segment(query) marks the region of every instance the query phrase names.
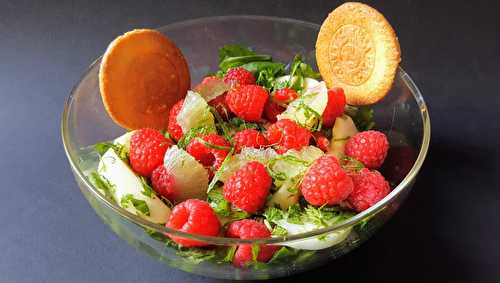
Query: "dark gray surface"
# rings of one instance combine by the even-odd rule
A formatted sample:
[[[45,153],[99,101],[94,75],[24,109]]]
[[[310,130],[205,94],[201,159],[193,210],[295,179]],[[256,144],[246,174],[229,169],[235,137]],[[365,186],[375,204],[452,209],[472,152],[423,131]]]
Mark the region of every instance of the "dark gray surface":
[[[79,192],[71,174],[61,145],[59,125],[64,99],[87,66],[103,52],[109,41],[121,33],[137,27],[154,27],[185,19],[223,14],[254,14],[290,17],[319,23],[339,1],[198,1],[184,0],[153,3],[149,1],[120,1],[113,4],[89,1],[59,3],[48,2],[1,1],[0,9],[0,175],[2,192],[0,203],[0,282],[217,282],[168,268],[130,247],[101,222]],[[326,267],[285,280],[307,280],[313,277],[356,282],[368,281],[403,282],[500,282],[500,224],[498,217],[500,196],[498,183],[500,130],[500,94],[498,66],[500,62],[500,26],[498,2],[471,1],[467,3],[425,1],[380,1],[371,3],[382,11],[397,30],[403,53],[403,66],[412,76],[423,93],[430,108],[433,131],[430,153],[412,194],[396,216],[374,238],[352,253]]]

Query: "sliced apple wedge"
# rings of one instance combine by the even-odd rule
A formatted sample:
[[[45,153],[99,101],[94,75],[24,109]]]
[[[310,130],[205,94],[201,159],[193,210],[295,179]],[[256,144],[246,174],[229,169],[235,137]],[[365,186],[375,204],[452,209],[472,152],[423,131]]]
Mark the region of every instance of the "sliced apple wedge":
[[[184,150],[174,145],[167,150],[164,159],[164,165],[167,171],[174,176],[176,192],[173,201],[177,203],[185,200],[194,198],[206,200],[209,177],[207,170],[197,160]]]
[[[97,171],[99,175],[109,182],[113,189],[112,194],[117,203],[128,211],[155,223],[165,223],[170,213],[170,208],[166,205],[151,191],[148,192],[139,178],[124,161],[122,161],[113,149],[108,149],[100,160]]]
[[[358,133],[358,131],[353,121],[349,116],[344,114],[340,117],[336,118],[334,125],[332,129],[332,137],[329,148],[328,153],[335,155],[338,159],[344,156],[345,149],[345,145],[350,137]]]

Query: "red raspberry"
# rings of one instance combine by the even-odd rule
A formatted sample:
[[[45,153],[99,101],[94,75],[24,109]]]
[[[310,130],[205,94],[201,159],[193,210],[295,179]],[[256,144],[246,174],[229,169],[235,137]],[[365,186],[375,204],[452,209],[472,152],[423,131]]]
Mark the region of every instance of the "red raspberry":
[[[313,135],[313,137],[317,146],[318,147],[325,152],[326,152],[329,150],[329,146],[330,142],[328,138],[326,138],[323,134],[319,132],[315,132]]]
[[[175,180],[173,175],[168,172],[162,164],[152,171],[151,180],[152,186],[155,192],[166,198],[171,200],[175,199]]]
[[[256,80],[252,73],[245,69],[241,67],[235,67],[237,68],[232,68],[228,70],[223,79],[224,82],[233,85],[252,85],[256,83]]]
[[[184,99],[182,99],[176,103],[170,110],[169,114],[168,127],[168,132],[172,138],[176,141],[177,141],[182,138],[183,132],[181,127],[177,122],[176,117],[177,119],[177,116],[181,110],[184,102]]]
[[[325,127],[331,127],[334,125],[335,119],[343,114],[346,103],[346,100],[344,92],[342,88],[333,88],[328,91],[328,102],[326,107],[322,115],[322,122]]]
[[[276,151],[280,154],[284,154],[287,150],[292,149],[300,150],[303,147],[309,145],[309,141],[311,137],[311,133],[306,129],[300,126],[292,120],[286,119],[282,119],[273,124],[268,128],[266,133],[266,137],[269,143],[275,145]]]
[[[269,95],[267,91],[263,87],[256,85],[240,85],[228,91],[226,97],[226,104],[233,113],[237,116],[245,120],[254,122],[260,119],[265,105]]]
[[[256,161],[252,161],[239,168],[224,184],[223,190],[224,198],[235,206],[249,213],[253,213],[262,208],[265,203],[267,197],[271,186],[272,180],[265,168],[262,164]]]
[[[262,239],[271,237],[271,233],[263,223],[248,219],[245,219],[237,221],[230,224],[225,235],[233,238],[250,239]],[[252,255],[252,245],[248,244],[242,244],[244,245],[239,245],[233,259],[233,264],[238,267],[244,267],[245,265],[253,260]],[[259,245],[259,252],[257,256],[257,261],[262,262],[266,262],[271,259],[278,247],[270,245]]]
[[[302,181],[301,188],[301,192],[308,203],[317,206],[328,204],[329,205],[335,205],[346,199],[353,190],[353,181],[341,167],[336,157],[329,155],[324,155],[316,160],[306,173]]]
[[[168,220],[165,226],[173,229],[188,233],[207,236],[217,236],[221,225],[215,213],[208,203],[204,201],[196,199],[189,199],[175,206],[172,210]],[[192,247],[207,246],[208,243],[171,235],[172,234],[167,234],[173,241],[182,246],[187,247]]]
[[[170,139],[168,139],[156,129],[145,128],[134,131],[130,141],[130,149],[129,156],[130,164],[133,170],[140,175],[143,176],[149,177],[154,169],[156,169],[159,165],[163,164],[163,158],[166,151],[173,143]]]
[[[185,150],[190,154],[197,160],[205,166],[215,170],[219,169],[227,155],[229,151],[230,144],[225,138],[216,134],[209,134],[191,140]]]
[[[277,120],[277,116],[282,113],[285,109],[285,108],[279,105],[270,99],[266,102],[264,109],[264,115],[267,120],[273,123],[275,123]]]
[[[347,142],[345,148],[345,154],[363,163],[367,167],[371,169],[375,169],[380,167],[384,161],[387,155],[389,144],[385,134],[378,131],[371,130],[358,133],[350,138]]]
[[[367,209],[372,206],[386,196],[390,191],[390,187],[388,183],[382,175],[376,170],[372,171],[366,168],[364,168],[356,174],[352,174],[352,178],[354,185],[354,189],[347,199],[349,203],[356,211],[360,212]]]
[[[267,141],[263,134],[258,131],[254,129],[246,129],[235,134],[233,138],[235,143],[236,152],[240,152],[243,147],[246,147],[259,148],[267,145]]]
[[[283,88],[275,91],[273,97],[272,96],[273,101],[279,104],[286,104],[294,100],[298,97],[298,93],[293,89],[289,88]]]

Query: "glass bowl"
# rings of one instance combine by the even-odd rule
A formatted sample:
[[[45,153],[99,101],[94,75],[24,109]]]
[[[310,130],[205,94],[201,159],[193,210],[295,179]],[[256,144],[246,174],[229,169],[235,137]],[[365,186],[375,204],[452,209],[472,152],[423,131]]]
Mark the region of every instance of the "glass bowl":
[[[89,68],[75,87],[66,101],[62,118],[62,139],[67,156],[79,188],[96,212],[111,229],[130,244],[172,267],[205,276],[228,279],[267,279],[285,276],[304,271],[329,262],[347,253],[368,239],[394,214],[410,192],[427,153],[430,139],[430,122],[427,109],[421,93],[408,75],[400,68],[398,72],[392,90],[383,101],[374,106],[376,128],[387,133],[391,146],[382,172],[393,186],[392,192],[373,207],[338,225],[297,235],[260,240],[246,240],[192,235],[172,230],[145,220],[108,201],[85,177],[86,172],[96,166],[97,158],[91,154],[90,146],[100,141],[112,139],[126,132],[110,119],[104,109],[99,92],[98,81],[99,58]],[[192,20],[168,25],[158,29],[175,41],[184,54],[189,64],[193,84],[199,82],[203,76],[217,69],[217,49],[226,44],[243,44],[263,53],[271,54],[275,60],[287,62],[296,54],[301,53],[305,61],[315,67],[315,42],[320,25],[291,19],[257,16],[224,16]],[[150,236],[151,231],[174,234],[193,239],[202,240],[220,248],[240,244],[296,244],[332,233],[350,230],[346,239],[331,247],[316,251],[301,250],[293,252],[284,260],[262,266],[243,269],[237,268],[228,263],[222,263],[209,260],[201,262],[182,256],[178,250]]]

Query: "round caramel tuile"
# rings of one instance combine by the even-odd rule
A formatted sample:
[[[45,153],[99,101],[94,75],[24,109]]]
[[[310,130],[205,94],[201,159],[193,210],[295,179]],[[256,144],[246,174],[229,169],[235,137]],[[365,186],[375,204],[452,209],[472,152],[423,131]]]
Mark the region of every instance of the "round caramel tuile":
[[[354,105],[366,105],[378,102],[387,94],[392,86],[400,59],[400,46],[394,30],[381,13],[367,5],[361,3],[349,2],[338,7],[330,13],[320,28],[316,44],[316,58],[319,70],[328,87],[342,87],[345,91],[347,103]]]
[[[147,127],[162,129],[167,127],[169,109],[179,100],[185,96],[190,86],[190,76],[187,62],[179,49],[170,39],[158,31],[147,29],[137,29],[126,33],[116,38],[108,47],[102,59],[99,72],[99,83],[101,96],[106,110],[112,119],[119,125],[127,129],[135,129]]]

